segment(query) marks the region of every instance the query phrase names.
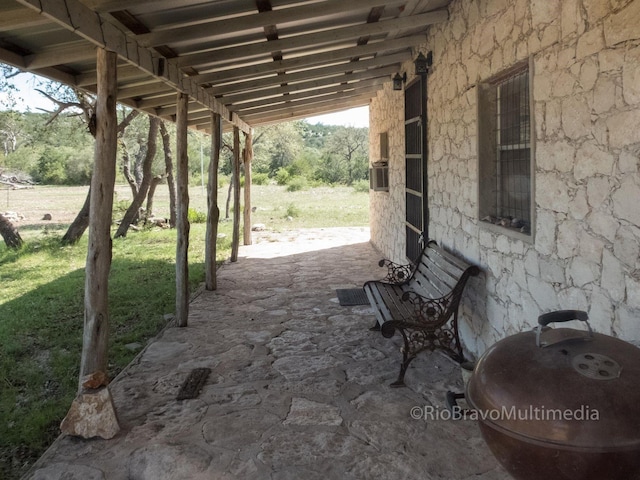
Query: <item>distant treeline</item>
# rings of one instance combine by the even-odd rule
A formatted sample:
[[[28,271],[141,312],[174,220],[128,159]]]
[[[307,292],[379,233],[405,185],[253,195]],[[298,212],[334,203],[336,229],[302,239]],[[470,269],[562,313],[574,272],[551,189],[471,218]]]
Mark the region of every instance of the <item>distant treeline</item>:
[[[275,182],[288,185],[293,189],[309,184],[345,184],[364,183],[368,176],[368,129],[318,124],[313,125],[303,120],[256,128],[253,137],[253,183]],[[51,122],[51,114],[4,111],[0,113],[0,138],[2,145],[0,156],[0,172],[29,177],[36,183],[59,185],[87,185],[90,181],[93,159],[93,139],[81,116],[69,114],[60,115]],[[147,149],[148,116],[140,115],[126,128],[121,140],[119,158],[135,159],[141,157]],[[207,136],[199,132],[189,131],[189,159],[192,182],[199,182],[204,165],[205,175],[210,155],[210,142]],[[222,153],[221,174],[231,175],[231,150],[232,140],[225,135],[225,147]],[[165,169],[163,152],[159,150],[153,167],[161,174]],[[173,133],[173,125],[168,125],[169,131]]]

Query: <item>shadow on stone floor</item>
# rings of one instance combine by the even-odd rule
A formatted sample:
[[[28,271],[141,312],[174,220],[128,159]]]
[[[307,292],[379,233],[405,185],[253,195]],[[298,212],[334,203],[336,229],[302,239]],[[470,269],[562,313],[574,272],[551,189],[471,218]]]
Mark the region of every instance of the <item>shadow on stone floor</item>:
[[[239,262],[226,264],[219,270],[218,291],[203,291],[191,302],[188,328],[167,327],[110,386],[123,431],[111,440],[60,437],[25,478],[37,479],[367,479],[465,479],[500,480],[509,478],[489,453],[474,422],[447,420],[444,404],[446,390],[462,390],[459,367],[441,353],[425,353],[413,362],[406,376],[407,388],[393,389],[388,386],[397,376],[401,357],[399,337],[390,340],[368,330],[375,320],[368,306],[341,307],[337,301],[335,289],[360,287],[366,280],[380,277],[379,254],[368,241],[368,230],[328,229],[300,234],[288,242],[265,242],[242,248]],[[202,367],[212,370],[198,398],[176,401],[177,391],[191,370]]]

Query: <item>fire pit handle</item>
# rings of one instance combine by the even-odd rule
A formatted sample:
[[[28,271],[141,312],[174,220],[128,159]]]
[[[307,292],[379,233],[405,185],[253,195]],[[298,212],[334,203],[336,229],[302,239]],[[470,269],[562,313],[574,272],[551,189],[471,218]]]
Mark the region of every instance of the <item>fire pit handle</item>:
[[[589,336],[593,337],[593,331],[588,321],[588,315],[585,311],[575,310],[559,310],[540,315],[538,318],[538,325],[536,328],[536,346],[541,347],[540,337],[544,326],[545,327],[550,323],[554,323],[565,322],[575,320],[579,320],[585,322],[588,330]]]

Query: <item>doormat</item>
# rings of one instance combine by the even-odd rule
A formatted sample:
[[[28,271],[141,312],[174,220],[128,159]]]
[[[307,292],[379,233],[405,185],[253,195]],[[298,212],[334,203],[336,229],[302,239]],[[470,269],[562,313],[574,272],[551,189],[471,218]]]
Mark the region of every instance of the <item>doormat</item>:
[[[336,291],[340,305],[343,306],[368,305],[369,303],[368,297],[362,288],[357,288],[355,289],[336,289]]]
[[[181,387],[176,398],[177,400],[192,399],[197,398],[201,391],[207,378],[211,372],[211,368],[195,368],[188,375]]]

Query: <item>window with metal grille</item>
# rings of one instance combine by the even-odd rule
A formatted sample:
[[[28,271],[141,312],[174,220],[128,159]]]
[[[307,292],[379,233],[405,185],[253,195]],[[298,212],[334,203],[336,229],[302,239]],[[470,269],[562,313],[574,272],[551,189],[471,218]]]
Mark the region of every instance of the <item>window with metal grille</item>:
[[[529,235],[531,231],[532,187],[531,162],[531,129],[529,74],[528,65],[509,72],[479,86],[479,159],[480,163],[479,208],[481,220]]]

